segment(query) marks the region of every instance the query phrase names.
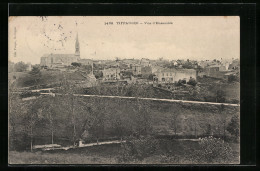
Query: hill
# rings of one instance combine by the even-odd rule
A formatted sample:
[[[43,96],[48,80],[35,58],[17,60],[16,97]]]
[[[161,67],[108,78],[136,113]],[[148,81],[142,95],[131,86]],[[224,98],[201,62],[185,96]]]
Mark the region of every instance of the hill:
[[[49,86],[53,85],[58,84],[65,78],[69,81],[83,81],[87,79],[79,72],[75,72],[57,71],[53,71],[41,70],[41,76],[36,83],[34,80],[34,79],[29,72],[19,72],[9,73],[9,79],[14,80],[15,80],[15,84],[17,88],[30,87],[30,86],[49,85]]]

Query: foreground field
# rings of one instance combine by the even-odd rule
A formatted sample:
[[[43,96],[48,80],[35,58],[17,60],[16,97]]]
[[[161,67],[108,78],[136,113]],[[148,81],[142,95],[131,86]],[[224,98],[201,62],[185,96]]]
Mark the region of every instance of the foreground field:
[[[122,162],[122,157],[125,156],[126,150],[125,152],[123,146],[117,145],[108,145],[85,148],[75,149],[64,151],[40,152],[42,151],[32,152],[21,152],[11,151],[9,154],[9,163],[12,164],[197,164],[197,159],[203,155],[203,151],[199,151],[200,153],[198,156],[197,152],[200,147],[198,142],[187,141],[167,140],[159,140],[158,146],[152,155],[145,156],[141,156],[142,158],[137,158],[134,160],[123,160]],[[234,143],[230,143],[231,151],[232,158],[227,159],[220,155],[218,157],[217,153],[214,159],[211,161],[200,161],[203,163],[215,163],[232,164],[239,163],[239,148],[238,144]],[[144,155],[148,153],[142,154]]]

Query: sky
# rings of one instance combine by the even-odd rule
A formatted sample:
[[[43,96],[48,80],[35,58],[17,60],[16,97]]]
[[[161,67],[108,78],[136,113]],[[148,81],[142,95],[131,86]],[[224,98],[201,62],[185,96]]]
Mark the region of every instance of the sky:
[[[77,32],[79,38],[81,58],[91,59],[95,60],[102,59],[106,59],[113,60],[117,58],[129,58],[142,59],[140,58],[157,59],[163,57],[163,59],[172,60],[182,59],[199,60],[227,59],[240,58],[240,18],[237,16],[145,16],[65,16],[50,16],[46,17],[28,16],[21,16],[17,17],[9,17],[9,37],[8,41],[9,53],[9,61],[16,62],[22,61],[27,63],[40,64],[40,58],[45,54],[71,54],[75,53],[75,41]],[[132,22],[129,24],[117,24],[117,22]],[[165,24],[156,24],[158,22]],[[114,24],[106,24],[110,22]]]

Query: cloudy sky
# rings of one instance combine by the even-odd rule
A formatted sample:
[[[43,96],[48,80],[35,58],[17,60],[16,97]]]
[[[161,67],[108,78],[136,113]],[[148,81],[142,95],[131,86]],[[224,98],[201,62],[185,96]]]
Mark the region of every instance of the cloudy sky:
[[[9,17],[9,59],[14,62],[22,61],[29,62],[33,64],[40,63],[40,58],[45,54],[52,53],[73,54],[75,51],[75,40],[77,32],[79,37],[81,58],[100,59],[130,58],[134,58],[138,59],[142,58],[157,59],[161,57],[171,60],[178,59],[204,60],[209,59],[228,59],[240,57],[240,18],[235,16],[226,17],[222,16],[216,17],[177,17],[173,16],[161,17],[109,17],[105,16],[99,17],[93,17],[89,16],[83,17],[56,17]],[[138,24],[119,25],[115,22],[138,22]],[[173,23],[171,24],[154,24],[154,22]],[[114,23],[106,26],[105,22],[112,22]]]

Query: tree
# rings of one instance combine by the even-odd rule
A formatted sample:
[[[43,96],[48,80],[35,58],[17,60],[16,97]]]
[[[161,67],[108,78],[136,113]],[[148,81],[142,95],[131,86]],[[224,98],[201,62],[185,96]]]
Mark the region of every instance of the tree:
[[[123,76],[129,77],[134,75],[133,74],[132,71],[122,71]]]
[[[181,66],[184,68],[188,69],[192,69],[193,68],[192,63],[188,60]]]
[[[8,89],[8,118],[9,124],[8,122],[9,130],[9,146],[10,150],[15,150],[24,149],[26,146],[25,136],[27,132],[25,132],[25,125],[22,121],[24,117],[27,112],[27,109],[19,95],[19,94],[16,93],[17,90],[14,84],[9,80]]]
[[[30,72],[30,76],[31,75],[33,79],[35,84],[38,84],[36,83],[40,80],[41,76],[41,72],[39,68],[40,67],[34,66]]]
[[[27,70],[28,66],[28,65],[21,61],[21,62],[16,63],[14,66],[15,73],[16,72],[23,72]]]
[[[220,107],[219,106],[219,111],[221,119],[220,123],[221,121],[220,125],[221,123],[223,125],[222,130],[223,128],[223,138],[225,141],[226,135],[226,116],[227,118],[225,111],[224,112],[225,108],[225,107],[222,103]]]
[[[180,85],[186,84],[186,80],[184,78],[183,80],[179,79],[178,83],[177,81],[177,86],[182,86]]]
[[[154,76],[156,75],[152,74],[151,74],[147,77],[149,78],[147,79],[152,81]]]
[[[227,127],[227,131],[232,135],[236,137],[236,138],[239,137],[239,119],[237,115],[234,115],[231,119],[231,120]]]
[[[40,97],[36,100],[30,101],[26,107],[28,110],[26,117],[24,119],[24,123],[26,122],[28,123],[27,126],[28,135],[30,136],[30,146],[31,152],[33,149],[33,145],[34,133],[35,125],[36,127],[38,120],[39,122],[38,111],[40,107],[41,109],[42,100],[41,102],[41,97]]]
[[[223,103],[226,101],[225,96],[225,94],[223,90],[218,90],[216,91],[216,95],[215,99],[216,97],[216,102]]]
[[[76,143],[77,137],[76,127],[78,126],[76,122],[76,109],[77,109],[75,100],[74,93],[78,90],[76,86],[69,83],[65,75],[64,74],[64,78],[62,80],[60,88],[61,96],[61,105],[64,109],[61,110],[67,109],[66,110],[66,111],[69,123],[67,123],[67,128],[70,128],[69,132],[71,133],[70,136],[75,146]],[[72,126],[72,130],[71,132],[71,128]]]
[[[94,74],[96,78],[96,79],[104,77],[103,76],[103,72],[101,71],[95,71]]]
[[[148,101],[142,100],[141,100],[137,98],[134,106],[132,106],[134,111],[132,119],[134,120],[135,126],[132,128],[134,129],[133,131],[137,137],[142,136],[140,135],[145,135],[145,136],[149,134],[151,130],[151,120],[149,111],[150,105]]]
[[[56,122],[55,124],[56,119],[55,119],[57,114],[56,113],[54,109],[55,109],[55,98],[57,97],[53,96],[55,97],[49,97],[51,98],[47,101],[46,99],[42,104],[43,108],[42,106],[41,112],[44,112],[45,114],[44,119],[45,117],[48,121],[49,127],[50,127],[51,135],[51,144],[54,144],[54,136],[55,126]]]
[[[194,124],[194,128],[195,138],[197,138],[197,133],[198,135],[197,131],[198,133],[198,125],[196,117],[194,117],[193,116],[192,121]]]
[[[230,75],[228,78],[228,82],[239,82],[239,77],[235,75]]]
[[[207,124],[206,133],[206,135],[209,135],[207,136],[211,135],[211,125],[209,124]]]
[[[179,129],[179,123],[178,125],[179,121],[179,112],[176,107],[172,106],[170,109],[171,115],[171,127],[173,130],[175,135],[177,135],[178,127]]]
[[[90,65],[81,65],[81,68],[88,72],[88,73],[92,72],[92,66]]]
[[[193,86],[196,86],[197,82],[194,78],[190,77],[189,81],[186,83]]]
[[[80,67],[81,65],[81,63],[73,62],[72,61],[71,65],[76,67]]]

